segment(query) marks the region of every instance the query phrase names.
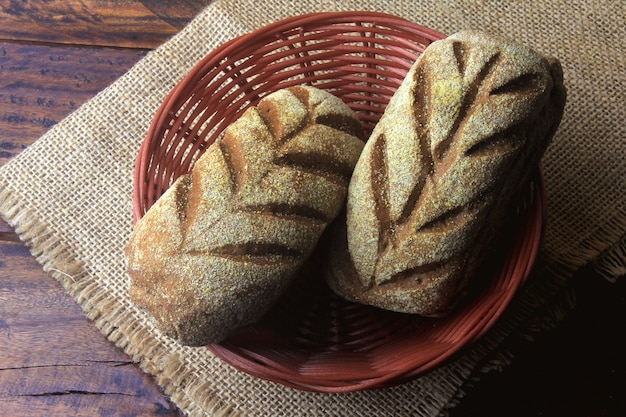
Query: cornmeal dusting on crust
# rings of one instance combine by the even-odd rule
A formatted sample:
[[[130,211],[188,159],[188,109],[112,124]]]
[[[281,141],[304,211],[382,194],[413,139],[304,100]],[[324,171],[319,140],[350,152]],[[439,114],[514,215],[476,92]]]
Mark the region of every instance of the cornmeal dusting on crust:
[[[331,272],[327,280],[336,292],[348,299],[392,310],[433,316],[446,314],[493,243],[508,211],[530,179],[560,122],[565,101],[565,92],[559,63],[519,44],[483,33],[467,31],[459,33],[430,45],[414,65],[393,97],[367,143],[355,168],[348,192],[346,228],[343,249],[336,239]]]
[[[323,231],[343,207],[350,176],[363,147],[362,134],[357,116],[338,97],[311,87],[295,87],[270,94],[227,129],[222,137],[199,158],[191,174],[180,178],[155,204],[137,224],[126,250],[131,286],[130,293],[133,301],[151,313],[160,329],[183,344],[197,346],[220,341],[237,331],[257,321],[281,294],[314,248]]]

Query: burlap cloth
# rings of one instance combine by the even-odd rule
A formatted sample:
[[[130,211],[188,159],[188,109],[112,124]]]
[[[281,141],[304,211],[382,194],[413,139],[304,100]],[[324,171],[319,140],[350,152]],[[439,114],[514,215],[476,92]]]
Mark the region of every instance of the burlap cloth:
[[[310,0],[301,2],[282,0],[245,1],[219,0],[207,8],[180,33],[139,62],[128,73],[53,128],[48,133],[0,170],[0,209],[3,217],[14,227],[46,271],[61,282],[98,328],[150,373],[185,413],[192,416],[209,415],[287,416],[306,415],[361,416],[435,416],[462,396],[464,385],[474,372],[502,358],[502,345],[510,336],[538,325],[550,310],[562,309],[559,294],[566,290],[573,272],[592,261],[609,280],[626,273],[626,159],[624,94],[626,90],[626,22],[621,1],[418,1],[411,2]],[[564,120],[543,162],[550,208],[541,258],[531,279],[492,331],[449,363],[412,382],[394,388],[341,395],[306,393],[254,378],[233,369],[202,348],[183,348],[158,335],[128,300],[123,250],[132,228],[132,178],[136,154],[157,107],[174,85],[210,50],[233,37],[282,18],[305,12],[358,9],[393,13],[449,34],[465,28],[478,28],[507,35],[561,59],[569,94]]]

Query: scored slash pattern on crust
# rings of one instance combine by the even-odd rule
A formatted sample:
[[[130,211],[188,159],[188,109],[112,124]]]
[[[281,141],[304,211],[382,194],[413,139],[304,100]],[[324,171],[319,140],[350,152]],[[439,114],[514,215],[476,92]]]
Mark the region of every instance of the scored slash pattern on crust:
[[[247,193],[259,192],[258,183],[262,182],[264,177],[275,175],[277,170],[286,169],[299,171],[299,178],[303,181],[313,182],[322,179],[345,189],[349,180],[353,166],[330,155],[319,153],[311,141],[302,140],[299,134],[317,124],[322,124],[336,130],[345,129],[346,121],[320,118],[313,120],[309,117],[314,110],[302,94],[292,94],[307,109],[308,114],[297,128],[287,134],[280,135],[264,113],[255,108],[249,110],[257,113],[258,119],[263,122],[267,134],[271,136],[263,139],[271,141],[276,146],[272,146],[271,153],[263,162],[268,166],[262,174],[249,175],[248,166],[260,162],[246,159],[246,151],[241,149],[242,141],[234,135],[229,136],[229,140],[219,140],[217,144],[221,155],[230,175],[231,193],[227,198],[230,203],[221,213],[221,218],[241,214],[271,218],[271,222],[279,227],[281,223],[287,222],[307,230],[314,230],[317,235],[336,214],[322,210],[304,202],[300,204],[272,199],[266,199],[262,202],[255,202],[256,198],[248,198]],[[202,251],[192,250],[185,253],[200,255],[208,255],[227,258],[236,262],[251,262],[261,264],[268,264],[300,262],[306,254],[301,250],[274,241],[273,237],[251,231],[247,237],[243,237],[238,243],[229,243]],[[183,224],[183,234],[193,226],[192,224]],[[298,146],[291,146],[294,138],[299,138]],[[252,187],[248,187],[248,182],[257,182]],[[195,214],[192,218],[199,218],[202,214]],[[338,198],[343,200],[345,192]]]
[[[526,138],[524,121],[513,121],[510,125],[491,132],[470,146],[458,145],[464,136],[466,123],[478,106],[499,95],[540,95],[545,91],[546,85],[543,74],[532,72],[515,76],[498,87],[493,87],[493,81],[506,57],[498,50],[482,62],[482,67],[470,81],[465,74],[470,65],[476,65],[477,56],[472,54],[472,46],[456,40],[450,45],[463,90],[459,107],[452,124],[444,138],[433,145],[429,136],[430,122],[434,116],[432,108],[433,94],[431,87],[434,78],[440,75],[431,71],[423,61],[415,67],[414,78],[413,102],[414,127],[417,131],[416,139],[419,143],[420,159],[419,173],[398,217],[393,218],[390,206],[391,191],[389,187],[389,165],[395,163],[389,159],[384,129],[373,140],[370,162],[371,190],[374,202],[374,209],[378,224],[378,255],[373,275],[378,273],[380,262],[396,249],[400,240],[419,234],[464,227],[473,215],[488,205],[486,197],[493,193],[489,189],[481,190],[461,205],[450,207],[433,218],[423,219],[416,225],[416,213],[422,210],[426,200],[437,197],[437,187],[446,182],[447,172],[464,158],[485,159],[500,155],[505,158],[521,146]],[[415,265],[406,270],[389,275],[384,279],[372,277],[370,287],[376,281],[380,284],[396,282],[419,271],[429,271],[447,266],[449,259],[438,259],[425,264]]]

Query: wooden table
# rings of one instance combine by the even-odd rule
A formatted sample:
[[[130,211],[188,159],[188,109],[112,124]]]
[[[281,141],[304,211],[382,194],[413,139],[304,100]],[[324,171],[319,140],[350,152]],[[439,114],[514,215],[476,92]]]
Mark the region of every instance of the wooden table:
[[[1,0],[0,5],[0,166],[22,151],[52,126],[123,74],[149,51],[165,41],[196,15],[210,0],[176,2],[158,1],[57,1],[53,0],[13,1]],[[106,340],[85,317],[79,306],[64,292],[59,283],[44,273],[9,225],[0,219],[0,416],[176,416],[182,415],[149,376],[145,374],[119,349]],[[625,344],[622,340],[626,322],[625,281],[610,285],[587,270],[577,276],[575,290],[579,307],[557,330],[538,337],[538,341],[529,345],[520,339],[511,341],[509,348],[516,353],[516,360],[501,373],[491,374],[470,391],[452,416],[491,415],[515,415],[618,416],[626,407],[623,396],[626,392]]]

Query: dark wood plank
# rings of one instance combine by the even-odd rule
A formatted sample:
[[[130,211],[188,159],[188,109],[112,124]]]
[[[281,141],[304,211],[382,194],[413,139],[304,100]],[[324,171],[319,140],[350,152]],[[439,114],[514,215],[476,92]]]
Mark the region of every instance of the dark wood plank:
[[[10,226],[4,219],[0,218],[0,242],[15,242],[19,240],[13,229]]]
[[[104,415],[180,416],[180,412],[163,394],[152,378],[144,373],[122,352],[105,339],[87,319],[81,309],[65,292],[59,283],[44,273],[21,242],[0,241],[0,405],[1,415],[14,416],[93,416]]]
[[[210,1],[192,1],[170,5],[163,1],[79,1],[38,0],[26,2],[0,0],[0,166],[17,155],[49,129],[124,73],[150,50],[166,40],[196,15]],[[59,283],[45,273],[7,223],[0,219],[0,416],[120,416],[124,415],[161,416],[181,416],[180,412],[160,390],[153,378],[143,372],[122,351],[106,340],[86,317],[82,310],[65,292]]]
[[[130,48],[154,48],[176,33],[204,7],[212,0],[200,0],[180,2],[154,1],[140,1],[134,0],[122,1],[72,0],[66,1],[48,0],[14,1],[2,0],[0,4],[0,40],[64,43],[75,45],[101,45]]]
[[[0,166],[27,147],[55,124],[113,82],[146,54],[148,50],[92,47],[78,47],[47,45],[32,45],[20,43],[0,42]]]

